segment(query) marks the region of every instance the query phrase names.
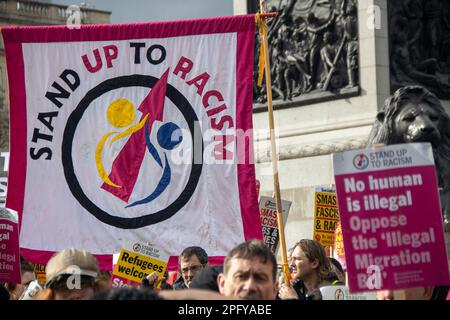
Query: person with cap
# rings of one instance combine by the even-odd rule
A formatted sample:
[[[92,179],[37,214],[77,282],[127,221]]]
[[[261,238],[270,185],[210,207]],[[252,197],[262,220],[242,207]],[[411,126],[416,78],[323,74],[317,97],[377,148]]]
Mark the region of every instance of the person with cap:
[[[84,250],[69,248],[61,251],[52,257],[49,261],[46,267],[46,280],[45,289],[38,293],[36,300],[81,300],[88,299],[93,296],[96,290],[96,278],[99,272],[98,262],[92,254]]]

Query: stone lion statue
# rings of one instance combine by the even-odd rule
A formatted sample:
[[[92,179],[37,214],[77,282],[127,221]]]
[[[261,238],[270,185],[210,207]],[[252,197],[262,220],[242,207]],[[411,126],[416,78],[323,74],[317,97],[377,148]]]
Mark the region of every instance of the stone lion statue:
[[[407,86],[399,89],[390,97],[385,102],[383,108],[377,115],[375,122],[369,135],[368,146],[376,144],[383,144],[387,145],[392,144],[415,142],[429,142],[432,144],[437,176],[441,195],[441,203],[446,231],[450,231],[450,118],[443,107],[439,99],[432,93],[423,87],[419,86]]]

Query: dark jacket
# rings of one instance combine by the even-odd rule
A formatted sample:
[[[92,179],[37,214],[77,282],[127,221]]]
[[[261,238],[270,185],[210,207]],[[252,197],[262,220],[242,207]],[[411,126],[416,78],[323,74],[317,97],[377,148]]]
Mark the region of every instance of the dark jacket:
[[[217,266],[208,266],[203,269],[195,275],[190,285],[190,288],[203,289],[212,291],[219,292],[219,289],[217,281],[218,275],[223,272],[223,265]]]
[[[176,290],[188,289],[188,287],[186,285],[182,276],[180,276],[173,284],[173,289]]]

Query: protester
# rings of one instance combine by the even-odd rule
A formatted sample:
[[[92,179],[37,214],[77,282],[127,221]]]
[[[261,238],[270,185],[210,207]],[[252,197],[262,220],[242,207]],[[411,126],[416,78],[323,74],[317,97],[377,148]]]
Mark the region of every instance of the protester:
[[[330,279],[332,275],[331,266],[324,249],[320,243],[314,240],[304,239],[295,244],[290,263],[291,275],[294,281],[294,284],[281,283],[278,295],[283,300],[291,299],[308,300],[320,300],[321,297],[319,288],[326,285],[331,285]],[[295,284],[296,288],[293,287]]]
[[[36,297],[37,300],[79,300],[91,298],[97,290],[96,281],[99,271],[97,260],[93,255],[85,250],[71,248],[65,249],[53,256],[49,261],[46,267],[46,280],[45,289],[38,293]]]
[[[330,261],[330,265],[332,272],[332,276],[329,280],[333,285],[345,285],[345,273],[341,264],[337,259],[330,257],[328,257],[329,261]],[[333,278],[334,275],[335,277],[334,281],[330,279]]]
[[[430,300],[448,300],[448,296],[450,293],[450,286],[438,286],[433,288],[433,292],[432,296]]]
[[[284,281],[284,277],[285,277],[283,270],[283,265],[281,264],[277,264],[277,278],[280,283]],[[288,248],[286,252],[287,263],[288,267],[290,264],[292,253],[294,249],[295,248]]]
[[[299,297],[302,293],[300,292],[302,287],[298,285],[301,281],[297,279],[293,279],[291,274],[289,281],[294,290],[298,291],[297,294]],[[287,262],[289,270],[291,273],[290,266],[292,259],[292,254],[295,248],[296,247],[292,247],[287,250]],[[285,275],[282,268],[282,265],[279,265],[279,271],[278,278],[279,284],[281,284],[285,282]],[[280,300],[279,292],[278,293],[277,291],[276,300]]]
[[[288,249],[287,252],[287,261],[288,265],[289,265],[292,259],[292,254],[295,248],[296,247],[292,247]]]
[[[34,268],[30,263],[26,262],[24,258],[20,255],[21,263],[21,283],[16,284],[11,282],[6,282],[4,285],[9,293],[11,300],[18,300],[26,289],[30,283],[36,279],[35,277]]]
[[[196,289],[190,288],[186,290],[172,291],[165,290],[160,292],[158,295],[166,299],[183,300],[232,300],[243,299],[266,300],[274,300],[276,293],[278,284],[276,280],[277,266],[275,257],[271,251],[262,241],[256,240],[250,240],[239,245],[230,251],[224,261],[223,272],[219,274],[217,280],[220,294],[212,290]],[[192,282],[195,284],[197,280]]]
[[[377,299],[380,300],[446,300],[446,297],[449,291],[449,286],[439,286],[435,287],[429,286],[419,287],[411,288],[396,290],[381,290],[377,292]]]
[[[95,282],[95,286],[98,291],[102,290],[106,290],[110,288],[112,283],[111,281],[112,275],[112,271],[102,270],[100,270],[96,278]]]
[[[20,300],[34,300],[37,294],[43,289],[37,280],[33,280],[28,286],[19,299]]]
[[[0,284],[0,301],[3,301],[10,300],[10,295],[8,291],[1,282]]]
[[[204,249],[200,247],[196,246],[191,246],[193,247],[188,247],[183,250],[179,257],[179,270],[181,275],[174,284],[172,288],[176,290],[189,288],[191,282],[195,275],[202,269],[207,266],[208,262],[208,256]]]
[[[271,251],[262,241],[256,240],[250,240],[239,245],[230,251],[225,259],[223,273],[219,274],[218,281],[220,293],[228,297],[235,297],[244,299],[261,300],[274,300],[277,291],[278,283],[276,278],[277,272],[277,266],[276,259]]]
[[[218,275],[223,272],[223,265],[217,266],[208,266],[199,272],[193,279],[190,285],[190,288],[195,289],[203,289],[212,291],[219,292],[218,279]]]

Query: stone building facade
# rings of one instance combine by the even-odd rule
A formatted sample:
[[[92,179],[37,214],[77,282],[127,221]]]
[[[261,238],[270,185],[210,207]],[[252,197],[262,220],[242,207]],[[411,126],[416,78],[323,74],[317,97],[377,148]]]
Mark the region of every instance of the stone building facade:
[[[279,175],[282,199],[293,201],[286,224],[286,243],[288,248],[301,238],[313,239],[314,201],[314,187],[320,185],[329,185],[334,183],[332,160],[333,153],[366,147],[368,137],[377,113],[381,109],[386,98],[395,90],[399,83],[393,80],[390,46],[389,29],[391,24],[390,17],[395,16],[392,12],[404,3],[413,1],[394,0],[395,7],[389,7],[389,0],[357,0],[357,22],[359,49],[358,53],[359,75],[359,90],[348,95],[340,95],[325,99],[307,99],[303,101],[274,99],[274,113],[279,163]],[[254,104],[254,117],[255,137],[254,141],[256,174],[260,182],[260,194],[272,196],[274,186],[271,166],[267,108],[264,104],[259,104],[257,100]],[[279,14],[292,2],[335,4],[342,1],[287,0],[267,2],[274,4]],[[235,14],[250,13],[257,8],[258,1],[235,1]],[[448,113],[450,109],[450,102],[445,95],[440,95],[441,101]],[[424,33],[427,25],[434,26],[429,20],[424,20]],[[431,6],[428,1],[418,1],[425,4]],[[447,68],[449,64],[442,64],[441,68]],[[449,2],[436,0],[441,4]],[[441,50],[433,54],[443,54]],[[442,81],[447,81],[444,76]]]

